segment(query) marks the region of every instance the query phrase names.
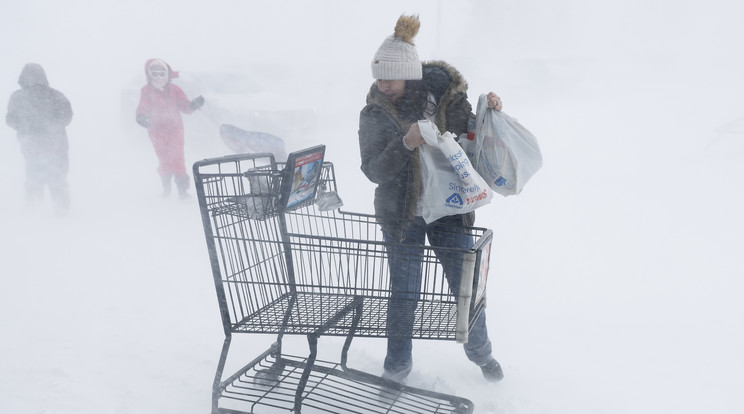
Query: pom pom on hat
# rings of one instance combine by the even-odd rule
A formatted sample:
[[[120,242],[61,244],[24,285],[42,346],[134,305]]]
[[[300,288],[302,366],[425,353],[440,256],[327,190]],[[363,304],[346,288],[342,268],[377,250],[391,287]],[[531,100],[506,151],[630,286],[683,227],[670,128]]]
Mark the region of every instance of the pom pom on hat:
[[[407,43],[414,45],[413,40],[417,34],[419,30],[420,26],[420,22],[417,16],[408,16],[402,15],[398,20],[394,29],[394,36]]]
[[[413,40],[417,34],[420,27],[420,22],[418,16],[409,16],[401,15],[398,20],[394,29],[394,34],[385,39],[375,55],[371,65],[372,69],[372,74],[375,79],[390,80],[422,80],[422,67]]]

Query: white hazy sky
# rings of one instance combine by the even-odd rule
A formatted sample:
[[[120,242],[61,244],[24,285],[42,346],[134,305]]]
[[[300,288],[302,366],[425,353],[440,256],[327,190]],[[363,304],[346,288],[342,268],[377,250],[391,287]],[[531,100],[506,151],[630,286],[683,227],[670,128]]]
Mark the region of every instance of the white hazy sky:
[[[496,386],[484,384],[454,343],[417,342],[411,384],[471,398],[478,413],[538,414],[744,413],[739,395],[744,364],[741,238],[744,227],[741,179],[744,175],[744,44],[744,3],[735,0],[527,1],[157,1],[25,1],[0,4],[0,109],[3,114],[23,64],[35,61],[45,67],[51,85],[69,96],[76,114],[70,127],[72,214],[57,221],[46,208],[29,212],[23,205],[23,163],[13,129],[0,127],[0,269],[0,367],[0,413],[207,413],[211,384],[223,337],[196,201],[160,200],[155,159],[145,133],[132,120],[146,58],[161,57],[182,73],[180,83],[190,96],[205,95],[206,109],[186,118],[188,162],[229,153],[218,137],[218,124],[228,122],[282,136],[290,150],[324,142],[339,177],[339,190],[348,210],[370,213],[373,187],[359,171],[356,121],[372,79],[368,62],[401,13],[418,13],[423,23],[416,42],[421,59],[444,59],[459,69],[469,81],[471,102],[491,89],[503,97],[506,112],[522,121],[539,139],[546,163],[519,197],[500,198],[478,211],[478,225],[494,229],[497,241],[489,287],[489,330],[507,378]],[[381,370],[383,342],[359,339],[352,348],[350,365],[372,372]],[[235,365],[263,352],[273,337],[244,338]],[[336,342],[328,341],[329,359],[336,359]],[[304,341],[287,338],[302,353]]]

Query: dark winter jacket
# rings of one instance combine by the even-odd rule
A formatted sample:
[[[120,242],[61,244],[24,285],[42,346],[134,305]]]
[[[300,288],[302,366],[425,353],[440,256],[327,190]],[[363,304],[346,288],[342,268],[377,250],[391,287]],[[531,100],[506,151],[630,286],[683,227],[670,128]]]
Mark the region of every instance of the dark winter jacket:
[[[9,126],[16,130],[22,149],[27,155],[42,152],[68,152],[68,140],[65,128],[71,122],[73,114],[70,103],[64,94],[50,87],[44,70],[39,64],[29,63],[24,66],[18,81],[21,88],[12,94],[9,101],[6,122]]]
[[[412,122],[401,117],[395,104],[373,84],[367,97],[367,104],[360,113],[359,141],[363,173],[373,182],[377,184],[374,200],[375,214],[381,217],[381,222],[386,231],[402,238],[405,221],[414,217],[421,189],[421,172],[418,149],[411,151],[404,146],[402,138],[408,131]],[[423,63],[423,82],[425,87],[435,98],[437,102],[435,121],[440,131],[449,131],[458,136],[467,131],[468,120],[472,113],[472,108],[467,99],[467,83],[456,69],[441,60]],[[474,221],[474,213],[467,213],[463,218],[463,225],[472,225]]]

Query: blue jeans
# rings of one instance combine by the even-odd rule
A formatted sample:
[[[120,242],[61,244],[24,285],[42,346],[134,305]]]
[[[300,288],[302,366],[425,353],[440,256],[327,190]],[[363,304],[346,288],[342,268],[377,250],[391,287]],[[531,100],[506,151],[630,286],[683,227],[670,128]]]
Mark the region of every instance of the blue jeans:
[[[403,245],[390,245],[387,249],[392,291],[387,322],[388,330],[391,334],[388,339],[387,350],[384,366],[386,373],[397,379],[406,378],[412,367],[412,341],[409,333],[413,330],[414,315],[421,288],[423,247],[427,236],[437,258],[441,264],[451,292],[458,296],[463,257],[463,253],[441,250],[436,247],[451,247],[461,249],[469,249],[473,244],[473,239],[463,227],[462,216],[446,216],[428,225],[420,216],[408,224],[403,241],[393,240],[390,234],[383,230],[383,237],[387,243],[399,243]],[[477,365],[484,365],[490,360],[492,349],[487,330],[485,312],[481,312],[469,334],[468,341],[464,346],[466,356]]]

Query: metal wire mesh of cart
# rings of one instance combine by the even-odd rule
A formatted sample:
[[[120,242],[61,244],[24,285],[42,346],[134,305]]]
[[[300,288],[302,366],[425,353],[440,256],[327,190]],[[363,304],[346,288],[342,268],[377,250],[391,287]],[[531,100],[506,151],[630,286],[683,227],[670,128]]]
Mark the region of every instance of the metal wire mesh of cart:
[[[400,414],[463,413],[472,413],[474,406],[467,399],[405,386],[356,371],[351,373],[342,369],[338,363],[315,360],[302,397],[302,413],[313,413],[318,412],[352,414],[396,413]],[[295,392],[307,362],[305,358],[288,355],[278,355],[276,344],[225,382],[221,391],[220,412],[252,413],[257,412],[291,412],[295,407]]]
[[[291,211],[283,211],[277,202],[282,178],[281,165],[255,155],[203,161],[195,166],[195,176],[214,276],[226,332],[312,334],[322,327],[325,335],[346,335],[353,331],[354,336],[381,337],[399,336],[426,339],[466,341],[469,328],[485,305],[484,289],[492,231],[480,228],[467,228],[457,235],[469,238],[471,246],[467,249],[423,246],[404,246],[384,242],[375,216],[334,210],[320,211],[312,200]],[[397,281],[398,290],[391,289],[389,254],[394,248],[398,253],[395,266],[421,266],[420,276],[410,281]],[[336,191],[333,164],[326,162],[321,168],[320,191]],[[446,279],[456,273],[461,273],[459,286],[451,286]],[[400,314],[405,316],[402,321],[388,316]],[[361,317],[355,326],[354,317],[359,311]],[[450,263],[446,274],[442,262]]]

